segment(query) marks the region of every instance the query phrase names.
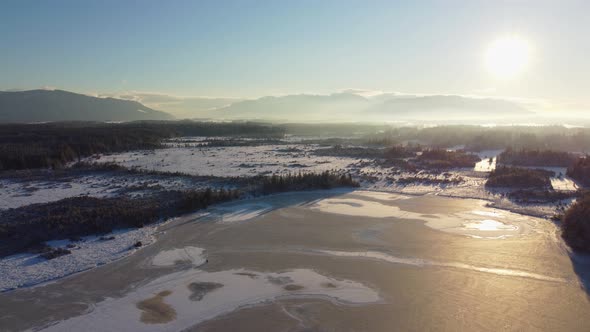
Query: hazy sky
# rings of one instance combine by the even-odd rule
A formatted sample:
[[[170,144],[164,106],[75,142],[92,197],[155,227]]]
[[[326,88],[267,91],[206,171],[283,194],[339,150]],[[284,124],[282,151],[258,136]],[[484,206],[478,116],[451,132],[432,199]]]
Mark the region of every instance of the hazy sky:
[[[337,1],[156,1],[92,0],[52,1],[0,0],[0,89],[54,87],[80,92],[112,93],[122,91],[147,91],[181,95],[193,95],[252,97],[290,93],[326,93],[349,88],[420,93],[469,94],[543,99],[561,103],[590,104],[590,1]],[[484,67],[484,52],[494,40],[515,33],[528,42],[532,49],[528,67],[515,78],[508,80],[495,78]]]

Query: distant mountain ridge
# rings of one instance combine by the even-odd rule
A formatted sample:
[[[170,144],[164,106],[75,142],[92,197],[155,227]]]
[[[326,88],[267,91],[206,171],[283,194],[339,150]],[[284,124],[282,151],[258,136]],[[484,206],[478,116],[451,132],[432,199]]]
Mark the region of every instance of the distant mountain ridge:
[[[124,95],[117,98],[107,97],[96,97],[59,90],[28,90],[30,91],[0,92],[0,122],[92,121],[174,120],[170,112],[180,118],[190,118],[240,120],[262,120],[291,122],[340,121],[462,121],[466,120],[489,121],[524,119],[534,114],[518,103],[506,99],[478,98],[455,95],[408,95],[387,93],[370,96],[365,96],[350,92],[342,92],[325,95],[302,94],[279,96],[268,96],[255,99],[209,98],[192,97],[184,98],[153,94]],[[163,110],[168,112],[158,111],[143,104]]]
[[[417,120],[443,120],[472,118],[489,119],[511,117],[521,117],[533,114],[518,103],[503,99],[483,98],[474,98],[455,95],[431,95],[425,96],[386,94],[370,97],[366,97],[352,93],[344,92],[327,95],[289,95],[277,97],[264,97],[257,99],[240,101],[218,109],[218,117],[241,119],[251,118],[304,121],[325,120],[340,121],[344,120],[365,121]]]
[[[349,116],[354,117],[361,111],[370,105],[369,100],[359,95],[346,93],[338,93],[329,95],[305,95],[307,94],[280,96],[281,97],[268,96],[257,99],[240,101],[217,110],[219,117],[226,118],[247,118],[297,120],[304,120],[306,121],[331,119],[337,121],[342,121],[342,116]]]
[[[173,120],[173,116],[167,113],[155,110],[135,101],[110,98],[101,98],[60,90],[30,90],[26,91],[0,91],[0,122],[16,123],[21,122],[83,121],[124,121],[147,120]]]

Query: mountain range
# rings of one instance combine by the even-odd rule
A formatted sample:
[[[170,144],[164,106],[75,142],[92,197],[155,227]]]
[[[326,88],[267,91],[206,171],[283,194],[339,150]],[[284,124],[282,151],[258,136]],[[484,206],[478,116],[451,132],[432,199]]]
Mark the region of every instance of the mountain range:
[[[121,95],[116,98],[100,96],[96,97],[59,90],[28,90],[30,91],[0,92],[0,122],[90,121],[171,120],[175,118],[188,118],[232,120],[261,120],[295,122],[305,122],[328,121],[335,122],[398,121],[435,122],[475,120],[483,122],[490,121],[525,119],[533,113],[517,102],[501,99],[468,97],[455,95],[407,95],[388,93],[366,96],[352,92],[342,92],[325,95],[302,94],[279,96],[268,96],[255,99],[180,97],[146,93]]]
[[[236,118],[248,118],[297,121],[385,121],[407,120],[420,121],[475,120],[492,120],[530,116],[532,113],[518,103],[501,99],[464,97],[455,95],[436,95],[424,96],[385,94],[372,97],[365,97],[352,93],[336,93],[329,95],[290,95],[278,97],[265,97],[253,100],[245,100],[217,109],[218,117],[231,119]]]

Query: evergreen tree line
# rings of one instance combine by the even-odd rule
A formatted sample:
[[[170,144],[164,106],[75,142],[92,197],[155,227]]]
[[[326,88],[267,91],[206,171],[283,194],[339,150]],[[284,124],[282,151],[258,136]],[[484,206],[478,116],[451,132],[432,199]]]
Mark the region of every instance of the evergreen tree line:
[[[586,194],[583,198],[579,199],[567,209],[561,219],[562,223],[561,222],[562,237],[571,248],[577,251],[586,252],[590,252],[590,194]]]
[[[365,135],[364,142],[388,146],[410,142],[419,142],[430,147],[445,148],[462,145],[468,151],[474,151],[491,150],[511,148],[516,149],[590,152],[590,128],[566,128],[562,126],[543,126],[539,127],[529,126],[510,126],[486,127],[471,125],[450,125],[425,128],[411,127],[388,128],[382,132]]]
[[[118,228],[140,227],[181,214],[206,208],[210,205],[235,199],[240,196],[240,192],[236,190],[227,190],[223,189],[215,190],[209,188],[202,191],[171,191],[163,192],[156,196],[148,198],[134,199],[126,197],[108,198],[99,198],[84,196],[67,198],[54,202],[42,204],[35,204],[0,212],[0,257],[16,253],[49,240],[108,233]]]
[[[558,167],[570,167],[577,159],[573,154],[561,151],[545,150],[531,150],[523,149],[517,150],[510,148],[508,148],[498,156],[497,162],[502,164],[520,166],[535,166]]]
[[[328,148],[321,148],[314,150],[314,154],[318,156],[331,156],[340,157],[363,158],[383,158],[385,149],[381,148],[373,148],[353,146],[344,146],[340,144],[337,144],[333,146]]]
[[[314,150],[314,154],[320,156],[324,156],[347,157],[363,159],[377,159],[381,158],[388,159],[398,159],[415,157],[417,152],[422,151],[422,147],[418,145],[393,145],[387,148],[379,147],[371,147],[357,146],[350,142],[339,142],[327,148],[319,148]]]
[[[365,147],[353,146],[345,146],[338,144],[328,148],[322,148],[314,150],[314,154],[321,156],[340,156],[364,159],[385,159],[380,161],[381,165],[399,166],[405,169],[414,168],[419,168],[442,169],[458,167],[467,167],[472,168],[480,159],[478,156],[461,150],[455,151],[449,151],[445,149],[435,148],[427,148],[420,145],[413,144],[404,146],[402,145],[396,145],[386,148]]]
[[[557,191],[548,189],[538,190],[518,189],[520,190],[512,191],[506,194],[508,198],[516,202],[521,203],[533,203],[531,202],[539,203],[558,202],[569,199],[574,198],[580,197],[584,194],[582,190],[572,191]]]
[[[531,169],[515,167],[499,166],[489,174],[486,186],[491,187],[520,188],[536,188],[540,189],[551,188],[551,183],[550,178],[555,175],[554,172],[538,169]]]
[[[573,165],[568,168],[567,175],[576,180],[585,186],[590,186],[590,158],[587,156],[578,159]]]
[[[477,155],[471,154],[464,151],[449,151],[445,149],[427,149],[422,152],[422,154],[417,158],[423,167],[439,169],[462,167],[473,168],[477,162],[481,160]]]
[[[359,183],[352,179],[351,174],[339,174],[334,171],[325,171],[321,173],[305,173],[277,175],[277,174],[267,177],[263,177],[260,182],[260,190],[265,194],[279,192],[318,189],[329,189],[337,187],[358,187]]]
[[[415,157],[417,152],[422,151],[422,147],[418,145],[408,145],[404,146],[400,145],[394,145],[387,148],[384,152],[384,157],[387,159],[401,159],[406,158]]]

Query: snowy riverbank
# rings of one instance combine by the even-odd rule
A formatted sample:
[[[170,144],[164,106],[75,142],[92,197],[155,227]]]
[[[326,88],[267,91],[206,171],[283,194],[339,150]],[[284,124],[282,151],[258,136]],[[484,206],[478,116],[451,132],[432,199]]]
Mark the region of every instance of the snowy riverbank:
[[[61,240],[46,242],[51,248],[65,248],[69,246],[70,254],[65,255],[48,260],[35,253],[23,253],[5,257],[0,259],[0,292],[28,286],[32,286],[52,281],[72,274],[90,269],[125,257],[139,250],[133,246],[140,241],[143,247],[155,241],[155,234],[162,223],[154,225],[136,229],[122,229],[106,235],[81,237],[79,241]]]

